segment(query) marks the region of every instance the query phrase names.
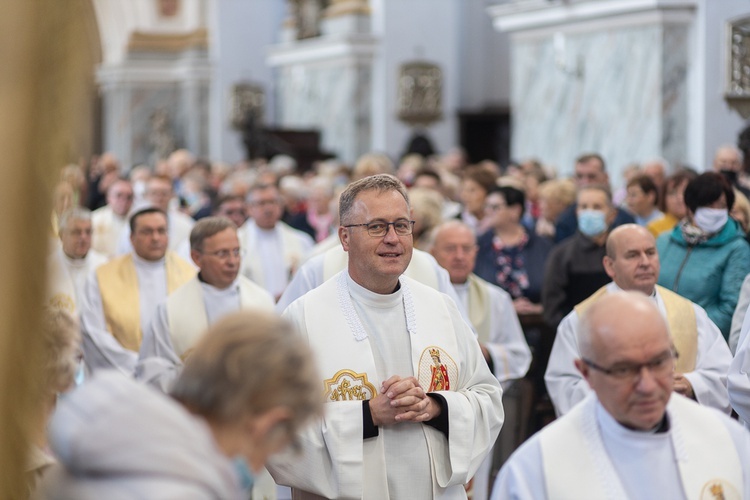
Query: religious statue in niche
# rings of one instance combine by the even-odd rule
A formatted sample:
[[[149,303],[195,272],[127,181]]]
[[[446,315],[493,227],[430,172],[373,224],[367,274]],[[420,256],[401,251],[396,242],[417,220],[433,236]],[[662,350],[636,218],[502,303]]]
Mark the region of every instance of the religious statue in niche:
[[[149,142],[152,147],[151,162],[154,164],[160,160],[166,159],[172,152],[176,150],[176,142],[171,129],[169,113],[165,108],[157,108],[150,117],[151,127],[151,132],[149,138]]]
[[[725,95],[725,99],[732,108],[739,112],[742,117],[746,119],[750,118],[750,18],[743,18],[729,23],[728,30],[727,85]]]
[[[320,35],[320,23],[323,12],[329,4],[329,0],[289,0],[290,2],[297,34],[296,39],[303,39],[315,37]]]
[[[442,71],[437,65],[426,62],[412,62],[404,64],[400,67],[398,81],[398,97],[397,106],[399,119],[411,125],[418,125],[425,126],[442,118]]]
[[[158,0],[158,12],[161,17],[172,17],[176,16],[179,11],[180,7],[180,0]]]

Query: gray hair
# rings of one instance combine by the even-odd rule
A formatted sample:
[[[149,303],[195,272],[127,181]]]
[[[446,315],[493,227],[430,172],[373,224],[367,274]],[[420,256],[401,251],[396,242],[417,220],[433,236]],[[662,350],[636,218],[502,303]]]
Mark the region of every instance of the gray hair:
[[[392,191],[396,191],[402,195],[409,207],[409,197],[406,188],[403,183],[394,176],[389,174],[378,174],[361,179],[350,184],[341,194],[339,201],[339,218],[341,224],[346,224],[350,222],[348,218],[351,214],[356,198],[360,193],[368,191],[377,191],[381,193]]]
[[[290,435],[311,417],[322,414],[323,402],[319,375],[310,348],[289,322],[272,313],[246,310],[228,315],[213,325],[188,354],[184,368],[171,391],[171,395],[194,413],[214,422],[232,422],[247,415],[256,415],[278,406],[287,407],[291,412]]]
[[[189,239],[190,243],[190,248],[200,252],[203,248],[204,241],[220,232],[230,228],[236,231],[237,227],[232,221],[224,217],[218,216],[204,217],[197,221],[195,225],[191,231]]]
[[[91,221],[91,212],[89,209],[81,207],[74,207],[64,212],[60,217],[58,224],[59,231],[63,232],[62,231],[68,228],[68,226],[71,222],[79,220],[86,221]]]

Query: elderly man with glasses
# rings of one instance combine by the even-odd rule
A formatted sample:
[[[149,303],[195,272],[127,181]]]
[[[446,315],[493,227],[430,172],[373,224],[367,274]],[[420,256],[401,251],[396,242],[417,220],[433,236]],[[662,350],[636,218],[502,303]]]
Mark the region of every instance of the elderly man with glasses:
[[[240,274],[242,253],[235,224],[225,217],[206,217],[197,222],[190,234],[191,258],[199,269],[198,275],[170,294],[168,298],[158,306],[152,322],[145,332],[140,352],[136,376],[164,391],[169,390],[170,385],[177,376],[192,348],[209,326],[228,314],[239,310],[252,308],[273,311],[274,301],[270,294],[261,287]]]
[[[497,478],[492,498],[497,500],[564,498],[588,499],[697,498],[750,498],[750,471],[745,465],[750,457],[750,435],[738,424],[716,410],[699,405],[673,391],[676,352],[666,319],[653,300],[639,292],[612,291],[593,303],[583,314],[577,337],[580,354],[574,364],[593,392],[567,414],[542,430],[523,445],[502,468]]]
[[[339,239],[349,255],[348,268],[292,303],[283,314],[295,323],[311,345],[321,370],[326,412],[319,426],[300,436],[302,454],[273,461],[268,468],[278,482],[294,487],[296,498],[407,498],[412,499],[465,498],[464,486],[476,472],[495,440],[503,421],[502,390],[484,360],[477,340],[449,297],[403,275],[412,257],[412,228],[408,198],[403,184],[391,175],[373,175],[352,184],[341,194]]]
[[[576,336],[580,328],[580,319],[587,309],[607,295],[620,290],[637,291],[648,296],[666,320],[674,343],[679,354],[673,375],[674,391],[695,400],[700,404],[714,407],[725,412],[730,413],[726,374],[732,359],[730,352],[718,329],[700,306],[668,290],[656,285],[660,264],[654,238],[648,230],[638,225],[628,224],[616,228],[608,237],[603,262],[605,270],[613,281],[576,306],[574,310],[563,319],[558,328],[545,377],[546,384],[558,415],[566,414],[591,391],[580,372],[574,365],[574,360],[582,354]]]

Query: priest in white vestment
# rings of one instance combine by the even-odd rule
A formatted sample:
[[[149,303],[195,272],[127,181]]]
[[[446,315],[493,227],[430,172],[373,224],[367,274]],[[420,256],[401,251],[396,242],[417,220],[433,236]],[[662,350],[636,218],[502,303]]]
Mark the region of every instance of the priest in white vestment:
[[[514,381],[525,376],[532,359],[531,351],[527,343],[511,297],[505,290],[482,279],[473,273],[478,249],[474,230],[461,220],[449,220],[433,229],[430,251],[440,265],[447,270],[456,293],[468,313],[477,336],[486,362],[506,390]],[[494,451],[488,455],[474,478],[472,489],[474,500],[484,500],[488,498]],[[512,413],[506,411],[505,425],[498,439],[499,449],[512,451],[520,442],[518,436],[511,435],[517,430],[518,412]],[[504,406],[507,411],[510,405],[505,392]]]
[[[198,275],[173,292],[157,308],[151,323],[144,333],[136,376],[166,392],[178,374],[195,343],[205,333],[207,327],[226,315],[241,309],[257,309],[273,311],[274,301],[270,294],[262,288],[239,274],[241,258],[241,252],[236,225],[225,217],[206,217],[197,222],[190,236],[191,256],[199,270]]]
[[[349,253],[348,268],[290,305],[283,315],[295,323],[312,348],[323,377],[319,388],[325,392],[325,416],[319,425],[299,436],[301,454],[289,454],[269,463],[269,469],[279,483],[291,486],[298,498],[434,499],[466,499],[465,484],[472,478],[493,444],[503,423],[502,389],[488,368],[474,334],[449,297],[403,275],[411,257],[413,244],[408,197],[403,184],[391,175],[375,175],[353,183],[341,194],[339,234],[343,248]]]
[[[281,221],[283,207],[278,188],[271,184],[257,184],[252,187],[248,195],[248,205],[250,218],[239,230],[241,244],[245,252],[242,268],[242,274],[260,285],[272,294],[274,299],[278,299],[284,291],[291,278],[314,245],[313,239],[307,234],[292,228]]]
[[[649,296],[667,321],[679,356],[676,363],[674,390],[704,405],[713,407],[726,413],[730,413],[726,376],[732,357],[727,345],[718,329],[700,306],[656,284],[660,269],[659,258],[653,236],[643,227],[632,224],[617,227],[609,236],[607,242],[607,253],[603,259],[604,267],[613,282],[605,286],[579,305],[563,319],[559,326],[551,352],[545,378],[548,391],[558,415],[567,413],[590,392],[590,388],[574,365],[574,360],[580,356],[576,333],[580,325],[580,318],[584,311],[602,297],[617,290],[637,290]]]
[[[55,259],[65,277],[71,281],[75,295],[75,302],[78,309],[82,303],[86,280],[93,270],[108,261],[106,256],[91,249],[92,235],[92,213],[86,208],[74,208],[64,213],[59,220],[59,233],[61,244],[56,250],[57,255]]]
[[[663,498],[673,500],[716,498],[737,500],[750,498],[750,434],[736,422],[715,409],[699,405],[673,390],[676,352],[663,314],[651,299],[639,292],[618,292],[607,293],[587,309],[577,333],[580,353],[574,364],[593,391],[580,404],[528,440],[505,464],[498,475],[492,496],[496,500],[556,499],[613,500]]]
[[[167,217],[164,212],[156,208],[148,208],[137,212],[130,218],[131,240],[134,251],[100,266],[88,278],[81,315],[83,337],[84,359],[89,370],[104,368],[115,368],[129,375],[133,373],[137,360],[143,333],[149,325],[157,306],[170,293],[195,276],[194,267],[172,252],[168,251]]]
[[[117,255],[117,247],[120,235],[128,225],[128,215],[133,204],[134,194],[131,183],[126,179],[118,179],[109,186],[106,198],[107,204],[93,212],[91,218],[93,227],[92,242],[92,248],[98,252],[104,254],[109,260]]]

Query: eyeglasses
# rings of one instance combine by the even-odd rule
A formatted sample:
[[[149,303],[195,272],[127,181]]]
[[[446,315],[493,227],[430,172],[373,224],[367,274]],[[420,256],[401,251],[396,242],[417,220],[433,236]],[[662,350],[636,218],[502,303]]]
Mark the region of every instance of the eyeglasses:
[[[245,250],[237,247],[236,249],[230,250],[225,249],[213,252],[200,252],[201,254],[206,255],[212,256],[217,258],[220,260],[226,260],[231,256],[238,258],[244,256]]]
[[[499,204],[501,203],[493,204],[489,203],[484,206],[485,210],[492,211],[496,211],[507,207],[507,205],[505,204]]]
[[[674,362],[678,357],[678,353],[674,350],[672,350],[644,363],[618,363],[609,368],[603,367],[586,358],[582,358],[583,362],[592,369],[599,371],[618,380],[634,382],[640,378],[644,366],[654,377],[664,376],[673,371],[674,367]]]
[[[366,227],[368,234],[372,237],[382,237],[386,235],[390,226],[393,226],[395,233],[400,236],[404,236],[412,234],[415,221],[404,219],[398,219],[397,221],[391,222],[382,221],[378,220],[367,223],[344,225],[345,228],[358,227]]]

